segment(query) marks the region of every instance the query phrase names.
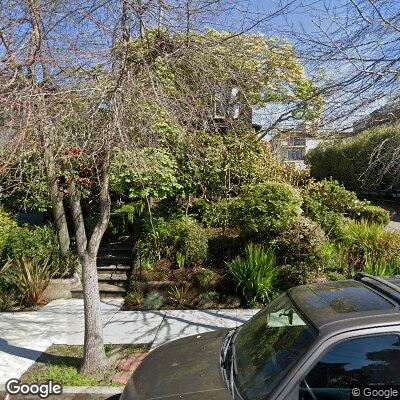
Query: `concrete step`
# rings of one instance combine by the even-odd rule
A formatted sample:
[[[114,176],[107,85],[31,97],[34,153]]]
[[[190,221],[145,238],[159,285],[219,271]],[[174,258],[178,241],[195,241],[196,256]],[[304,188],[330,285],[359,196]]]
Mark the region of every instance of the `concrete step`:
[[[98,273],[128,273],[131,269],[131,267],[126,265],[114,264],[110,264],[112,265],[97,265],[97,269]]]
[[[106,257],[108,258],[99,257],[101,258],[97,258],[97,266],[109,266],[114,265],[131,266],[133,263],[133,259],[131,258],[111,257]]]
[[[122,286],[120,286],[112,284],[100,282],[99,285],[100,297],[103,298],[120,298],[125,296],[127,291],[125,290],[126,285]],[[78,287],[71,291],[73,299],[74,298],[82,298],[82,287]]]
[[[123,297],[125,296],[127,292],[125,288],[126,287],[123,287],[107,283],[99,283],[99,287],[100,295],[101,298],[118,298]]]
[[[128,277],[126,273],[127,272],[102,272],[98,273],[98,278],[99,282],[102,281],[107,281],[105,282],[112,281],[120,282],[123,281],[128,281]]]
[[[105,248],[99,249],[99,251],[97,255],[99,257],[128,257],[132,258],[133,250],[130,246],[129,248],[111,249]]]

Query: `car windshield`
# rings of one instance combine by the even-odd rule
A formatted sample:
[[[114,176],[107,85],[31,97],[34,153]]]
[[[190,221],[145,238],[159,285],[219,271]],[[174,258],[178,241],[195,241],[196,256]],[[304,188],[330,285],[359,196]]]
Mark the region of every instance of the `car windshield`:
[[[234,341],[235,373],[234,380],[236,388],[244,399],[266,399],[281,380],[310,347],[316,336],[316,330],[308,325],[297,312],[287,295],[281,295],[246,323],[239,331]]]

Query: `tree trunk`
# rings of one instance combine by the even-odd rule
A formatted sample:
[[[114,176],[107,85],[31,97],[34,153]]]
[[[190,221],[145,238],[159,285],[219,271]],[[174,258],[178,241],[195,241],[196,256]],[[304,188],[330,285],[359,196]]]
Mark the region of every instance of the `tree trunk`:
[[[76,188],[74,178],[69,185],[69,194],[68,198],[70,203],[75,230],[76,238],[76,244],[80,261],[82,266],[82,278],[85,324],[84,349],[84,357],[81,372],[87,375],[93,375],[104,371],[107,365],[107,361],[104,348],[103,333],[103,327],[101,313],[100,299],[96,261],[98,247],[94,248],[88,243],[81,206],[81,197],[80,193]],[[98,229],[98,223],[90,240],[100,243],[102,236],[102,231]]]
[[[51,201],[54,221],[57,231],[61,254],[65,256],[69,252],[70,246],[70,239],[64,205],[63,201],[64,195],[60,192],[57,181],[56,167],[55,165],[54,156],[48,134],[46,132],[42,134],[42,142],[44,154],[44,159],[45,167],[48,189]]]
[[[82,278],[85,322],[84,351],[84,360],[80,371],[86,375],[92,375],[104,371],[107,365],[107,362],[104,349],[103,336],[103,328],[100,304],[100,296],[99,292],[97,271],[96,264],[96,259],[87,254],[80,258],[82,265]]]

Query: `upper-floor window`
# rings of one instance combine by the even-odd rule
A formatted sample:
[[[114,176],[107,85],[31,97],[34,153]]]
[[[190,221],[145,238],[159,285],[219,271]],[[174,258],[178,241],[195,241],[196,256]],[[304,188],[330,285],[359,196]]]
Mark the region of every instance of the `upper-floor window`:
[[[306,139],[302,137],[290,137],[288,140],[288,144],[294,146],[305,146],[306,144]]]

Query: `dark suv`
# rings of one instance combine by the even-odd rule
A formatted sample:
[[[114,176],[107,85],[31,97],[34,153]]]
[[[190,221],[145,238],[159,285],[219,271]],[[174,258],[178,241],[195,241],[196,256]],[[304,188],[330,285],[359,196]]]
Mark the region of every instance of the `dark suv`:
[[[186,400],[228,400],[234,399],[257,400],[266,399],[299,400],[328,400],[393,398],[396,390],[400,393],[400,277],[381,278],[359,273],[353,280],[306,285],[293,288],[277,298],[237,330],[223,330],[182,339],[169,343],[151,352],[135,372],[125,388],[121,400],[179,399]]]

